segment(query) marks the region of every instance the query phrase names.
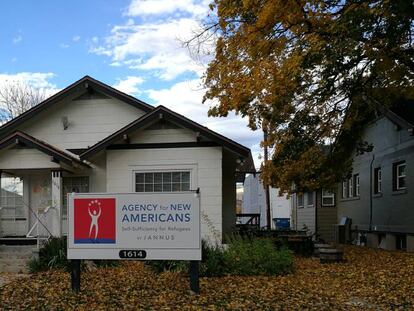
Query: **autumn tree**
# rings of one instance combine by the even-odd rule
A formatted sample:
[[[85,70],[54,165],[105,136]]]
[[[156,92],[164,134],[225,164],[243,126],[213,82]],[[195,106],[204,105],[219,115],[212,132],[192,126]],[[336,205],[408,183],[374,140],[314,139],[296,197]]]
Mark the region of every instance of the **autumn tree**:
[[[6,122],[12,119],[21,114],[42,101],[46,98],[46,94],[44,89],[37,88],[30,85],[24,82],[18,81],[10,81],[5,82],[0,88],[0,123]]]
[[[374,114],[378,105],[388,105],[398,102],[398,98],[414,98],[413,75],[414,71],[413,26],[414,6],[413,1],[401,0],[323,0],[215,0],[210,6],[212,11],[205,25],[204,32],[195,37],[196,41],[204,35],[216,35],[215,57],[210,63],[204,77],[204,83],[207,90],[204,100],[216,100],[217,104],[210,109],[209,114],[213,116],[226,116],[231,110],[248,118],[251,129],[265,128],[268,132],[268,139],[262,143],[268,145],[272,149],[271,159],[262,166],[264,179],[288,191],[294,182],[299,189],[313,189],[326,185],[331,185],[349,171],[351,163],[349,157],[355,148],[366,146],[360,139],[363,126]]]

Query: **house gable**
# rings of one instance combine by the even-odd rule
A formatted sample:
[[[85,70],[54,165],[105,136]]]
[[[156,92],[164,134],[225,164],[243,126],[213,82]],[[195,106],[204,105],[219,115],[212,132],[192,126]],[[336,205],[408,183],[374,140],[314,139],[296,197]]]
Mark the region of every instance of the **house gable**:
[[[0,130],[0,137],[4,137],[16,130],[26,132],[63,150],[74,149],[86,149],[154,108],[132,97],[122,93],[104,84],[89,77],[84,77],[67,88],[2,126]]]
[[[242,158],[251,160],[251,154],[249,149],[219,134],[212,131],[205,127],[174,112],[163,106],[158,106],[156,109],[133,122],[96,144],[81,154],[81,158],[89,158],[98,152],[107,148],[112,145],[120,144],[121,139],[127,145],[131,144],[131,136],[135,139],[142,139],[143,135],[135,134],[145,129],[150,128],[157,122],[169,122],[176,125],[180,129],[174,129],[160,130],[168,138],[168,130],[172,135],[177,133],[176,143],[190,143],[199,144],[207,143],[222,146]],[[151,131],[147,130],[145,133],[146,136]],[[177,140],[184,139],[185,141]]]

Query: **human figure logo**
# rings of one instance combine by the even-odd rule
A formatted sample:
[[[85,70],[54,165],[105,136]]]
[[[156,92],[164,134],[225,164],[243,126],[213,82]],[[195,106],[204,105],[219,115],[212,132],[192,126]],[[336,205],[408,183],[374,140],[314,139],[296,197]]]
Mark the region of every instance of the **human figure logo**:
[[[116,213],[115,206],[116,206],[114,198],[95,198],[91,199],[74,199],[74,244],[89,244],[93,243],[112,244],[116,242],[116,236],[115,221]]]

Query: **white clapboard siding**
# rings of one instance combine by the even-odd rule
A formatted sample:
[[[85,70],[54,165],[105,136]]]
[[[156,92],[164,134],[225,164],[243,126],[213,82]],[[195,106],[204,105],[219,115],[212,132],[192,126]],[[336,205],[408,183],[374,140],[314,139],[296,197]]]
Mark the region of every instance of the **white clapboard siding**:
[[[191,183],[192,189],[200,188],[202,220],[202,237],[210,240],[221,239],[222,229],[222,147],[205,147],[201,148],[148,149],[128,150],[108,150],[107,155],[107,192],[134,192],[134,171],[174,170],[191,169]],[[219,236],[215,236],[214,231]],[[214,228],[212,231],[211,224]],[[213,178],[215,182],[211,182]]]
[[[0,152],[0,167],[2,170],[9,169],[26,169],[53,168],[59,168],[59,165],[51,161],[52,157],[41,152],[36,149],[8,149]]]
[[[196,135],[193,131],[186,129],[162,129],[158,130],[143,130],[131,136],[131,143],[162,143],[183,142],[197,142]]]
[[[22,125],[21,130],[35,137],[62,149],[79,148],[87,148],[143,115],[144,112],[130,105],[115,99],[92,99],[86,100],[64,101],[40,113],[31,120]],[[62,117],[67,117],[69,125],[65,131],[63,128],[62,121]]]

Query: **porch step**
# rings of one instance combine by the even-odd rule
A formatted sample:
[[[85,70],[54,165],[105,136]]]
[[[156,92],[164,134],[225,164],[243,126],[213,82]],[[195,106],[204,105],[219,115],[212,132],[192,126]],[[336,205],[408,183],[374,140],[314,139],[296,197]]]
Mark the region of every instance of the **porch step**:
[[[28,263],[30,259],[34,256],[34,252],[35,248],[31,245],[13,246],[8,246],[0,245],[0,272],[28,273]]]
[[[37,243],[37,239],[35,238],[17,237],[1,237],[0,240],[0,246],[3,245],[36,245]]]

